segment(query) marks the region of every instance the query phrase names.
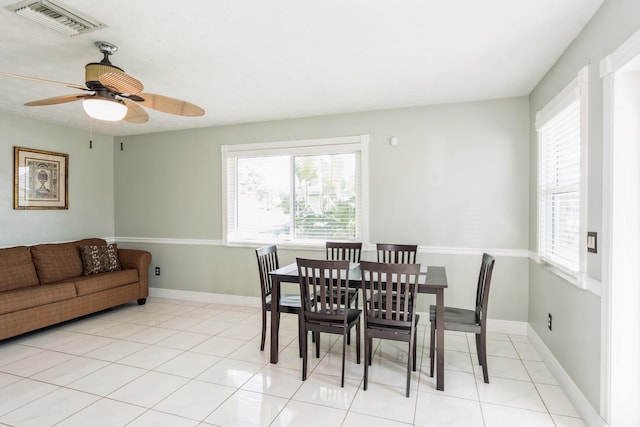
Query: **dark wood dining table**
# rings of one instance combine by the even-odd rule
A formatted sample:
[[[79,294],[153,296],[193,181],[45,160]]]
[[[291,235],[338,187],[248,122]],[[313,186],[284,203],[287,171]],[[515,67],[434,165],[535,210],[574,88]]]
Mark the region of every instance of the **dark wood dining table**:
[[[280,283],[299,283],[297,263],[293,263],[268,273],[272,278],[272,301],[276,301],[271,306],[271,329],[270,352],[270,363],[278,364],[279,328],[279,311]],[[444,289],[448,287],[445,266],[428,266],[426,272],[421,273],[419,281],[418,293],[436,294],[436,319],[438,324],[444,325]],[[444,391],[444,328],[438,328],[436,335],[436,389]],[[358,289],[362,288],[361,279],[361,272],[359,264],[350,264],[349,277],[349,286]]]

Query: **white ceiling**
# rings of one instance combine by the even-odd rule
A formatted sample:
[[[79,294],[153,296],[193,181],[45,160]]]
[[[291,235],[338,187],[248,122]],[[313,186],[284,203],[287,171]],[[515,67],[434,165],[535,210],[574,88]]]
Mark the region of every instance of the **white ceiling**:
[[[93,122],[93,131],[116,136],[238,123],[528,95],[605,0],[184,0],[178,3],[161,0],[62,0],[64,3],[106,24],[107,28],[70,38],[24,18],[4,8],[18,0],[0,0],[0,71],[77,84],[84,84],[84,64],[101,60],[102,56],[93,43],[101,39],[115,44],[120,48],[110,61],[144,83],[145,91],[190,101],[206,109],[205,117],[181,117],[149,110],[150,120],[144,124]],[[79,102],[39,107],[24,107],[24,102],[79,92],[69,88],[0,76],[0,110],[87,130],[90,123]]]

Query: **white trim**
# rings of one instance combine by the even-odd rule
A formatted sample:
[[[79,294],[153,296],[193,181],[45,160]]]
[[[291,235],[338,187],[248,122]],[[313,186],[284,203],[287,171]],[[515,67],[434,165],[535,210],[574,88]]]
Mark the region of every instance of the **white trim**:
[[[260,297],[254,297],[235,295],[219,294],[206,292],[190,291],[170,289],[150,287],[149,290],[149,296],[159,298],[176,299],[190,301],[195,301],[207,303],[216,303],[230,305],[260,307]]]
[[[360,148],[360,171],[361,209],[361,228],[360,232],[361,241],[365,242],[369,241],[369,222],[370,218],[369,205],[370,205],[369,190],[370,177],[369,170],[369,147],[370,137],[367,133],[360,136],[361,145]]]
[[[589,93],[588,89],[589,85],[589,66],[584,66],[578,73],[578,80],[580,95],[580,141],[581,145],[580,154],[581,163],[580,168],[580,210],[579,261],[578,286],[583,289],[587,289],[587,253],[588,255],[587,244],[588,212],[588,185],[589,165],[588,161],[589,157]]]
[[[528,331],[528,323],[520,321],[512,321],[499,319],[495,319],[487,318],[487,331],[489,332],[506,334],[519,335],[527,335]]]
[[[486,252],[499,257],[530,258],[536,254],[526,249],[477,248],[452,247],[418,246],[418,253],[453,255],[481,255]],[[214,239],[189,239],[167,238],[155,238],[122,236],[117,236],[109,239],[115,242],[128,243],[158,244],[175,245],[226,246],[222,240]],[[316,245],[303,245],[282,243],[277,246],[286,249],[324,250],[324,241]],[[258,247],[265,242],[256,242],[255,245],[245,244],[230,244],[227,246],[240,247]],[[375,244],[364,244],[363,246],[366,251],[375,251]]]
[[[602,142],[603,149],[602,156],[602,233],[601,244],[602,270],[601,329],[601,360],[600,379],[601,383],[600,404],[600,412],[605,419],[611,422],[614,417],[612,413],[613,400],[623,400],[618,397],[612,396],[612,380],[618,380],[627,373],[622,369],[613,367],[612,360],[617,357],[613,352],[612,342],[613,338],[612,326],[615,313],[613,312],[614,297],[612,293],[613,260],[612,255],[613,246],[612,235],[614,231],[613,223],[614,185],[614,147],[616,143],[614,135],[614,112],[615,73],[640,55],[640,30],[638,30],[613,52],[600,61],[600,76],[602,80],[603,129]],[[618,389],[617,394],[621,394],[625,392]]]
[[[601,298],[604,292],[602,282],[596,279],[583,274],[579,279],[571,275],[569,275],[545,262],[541,260],[536,251],[528,251],[528,258],[537,264],[542,268],[560,277],[568,282],[577,286],[577,281],[580,280],[582,284],[578,287],[587,291],[591,292]]]
[[[640,30],[638,30],[622,44],[612,53],[601,60],[600,65],[600,77],[603,78],[607,76],[621,68],[639,55],[640,55]]]
[[[216,246],[222,246],[223,244],[222,240],[206,239],[190,239],[168,238],[157,238],[135,237],[130,237],[118,236],[113,238],[116,242],[129,243],[140,243],[157,244],[180,245]]]
[[[588,217],[588,151],[589,99],[588,95],[589,67],[585,66],[580,69],[575,77],[550,101],[540,110],[535,115],[535,128],[537,132],[538,164],[537,202],[537,229],[538,263],[543,264],[541,258],[549,258],[547,268],[570,283],[583,289],[587,288],[586,278],[587,256],[586,240]],[[566,108],[577,101],[579,106],[580,146],[579,150],[580,162],[580,178],[578,191],[580,199],[578,242],[578,252],[577,269],[573,272],[573,266],[562,265],[551,258],[546,243],[542,244],[543,248],[541,253],[541,242],[548,239],[548,231],[540,223],[546,224],[546,220],[541,219],[541,209],[546,209],[547,203],[546,199],[542,200],[541,190],[547,186],[541,186],[541,179],[545,174],[543,170],[545,166],[540,160],[543,156],[542,129],[559,115]]]
[[[585,66],[580,70],[575,78],[570,82],[550,101],[541,109],[536,113],[535,120],[535,128],[537,132],[550,120],[554,118],[566,107],[576,100],[580,100],[582,96],[580,92],[582,87],[586,85],[588,78],[588,66]]]
[[[600,412],[605,419],[611,420],[611,319],[612,315],[611,308],[611,235],[613,211],[612,195],[613,183],[612,175],[613,167],[613,155],[612,151],[613,137],[613,95],[614,91],[613,84],[614,77],[610,70],[603,77],[603,121],[602,166],[602,231],[600,241],[600,249],[602,262],[601,269],[602,284],[601,291],[601,349],[600,354],[601,358],[600,379]],[[610,66],[610,55],[600,63],[606,63]]]
[[[149,292],[150,297],[173,299],[211,303],[217,303],[231,305],[258,307],[260,306],[260,298],[245,296],[181,290],[150,287]],[[526,322],[512,321],[497,319],[487,319],[487,331],[497,333],[520,335],[528,335],[528,325]],[[420,312],[420,324],[429,324],[429,313],[425,312]]]
[[[487,332],[516,335],[521,335],[526,336],[528,331],[528,323],[519,321],[513,321],[498,319],[487,318]],[[416,312],[419,316],[419,324],[424,325],[429,325],[430,314],[427,312]]]
[[[607,425],[571,378],[566,372],[550,350],[546,346],[543,341],[538,335],[532,327],[528,325],[527,335],[535,348],[540,355],[551,372],[574,405],[580,415],[588,427],[605,427]]]
[[[310,139],[301,140],[277,141],[258,143],[253,143],[229,145],[221,145],[221,152],[226,153],[254,151],[264,154],[267,152],[274,150],[282,152],[284,149],[289,150],[295,148],[313,147],[322,146],[339,146],[345,144],[352,144],[356,145],[361,143],[366,136],[368,142],[368,135],[356,135],[358,136],[333,137]],[[229,156],[223,153],[224,158]]]
[[[455,255],[481,255],[484,253],[489,253],[493,256],[500,257],[508,257],[529,258],[529,250],[525,249],[510,249],[488,248],[475,248],[453,247],[420,246],[418,246],[418,253],[436,254]],[[375,245],[371,245],[371,250],[375,250]]]
[[[360,203],[359,224],[359,241],[368,241],[369,233],[369,166],[369,142],[370,138],[368,134],[350,136],[318,138],[312,139],[226,145],[221,145],[221,170],[222,200],[221,204],[222,212],[222,240],[224,244],[231,243],[235,245],[251,244],[251,242],[240,239],[234,242],[230,242],[228,233],[229,225],[229,207],[228,203],[229,197],[229,178],[228,160],[249,156],[259,156],[282,155],[294,156],[303,155],[313,155],[325,153],[335,154],[340,153],[358,153],[360,159],[359,172],[360,191],[359,198]]]

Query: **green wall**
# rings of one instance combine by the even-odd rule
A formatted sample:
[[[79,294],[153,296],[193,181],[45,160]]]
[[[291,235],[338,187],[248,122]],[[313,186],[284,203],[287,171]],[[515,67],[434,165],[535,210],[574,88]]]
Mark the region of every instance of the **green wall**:
[[[221,145],[368,134],[370,138],[369,161],[370,199],[370,242],[415,243],[424,247],[418,262],[448,266],[450,288],[447,292],[447,303],[473,307],[481,250],[493,250],[498,257],[489,312],[491,318],[526,322],[528,318],[528,193],[529,181],[528,100],[522,97],[478,102],[358,113],[197,129],[125,137],[123,151],[115,152],[115,186],[116,238],[134,247],[142,247],[154,253],[154,265],[161,266],[162,276],[152,276],[151,285],[158,288],[251,296],[259,296],[253,247],[222,247],[221,176]],[[291,250],[281,248],[282,263],[291,262],[298,255],[324,257],[324,252]],[[390,136],[397,136],[398,146],[390,146]],[[426,296],[422,303],[423,310],[431,300]],[[364,258],[373,259],[376,255],[368,252]]]
[[[114,233],[114,192],[113,137],[93,134],[93,148],[89,150],[89,137],[88,132],[57,125],[39,122],[11,114],[0,112],[0,127],[2,134],[0,145],[0,209],[0,247],[47,242],[75,240],[86,237],[112,237]],[[69,210],[13,210],[14,146],[69,154],[68,174],[69,172],[68,190]]]
[[[529,194],[531,224],[529,230],[531,251],[536,251],[536,216],[537,148],[534,124],[536,111],[540,109],[574,78],[582,67],[589,66],[588,185],[588,230],[602,234],[602,156],[603,118],[602,82],[599,69],[600,61],[614,50],[640,28],[640,3],[636,0],[607,0],[591,21],[532,92],[529,97],[531,129],[530,169],[531,173]],[[597,294],[577,288],[531,261],[529,283],[529,323],[598,412],[600,404],[601,298]],[[601,254],[587,254],[587,274],[593,282],[598,283],[601,278],[602,261]],[[553,313],[554,325],[553,333],[546,329],[547,313]]]

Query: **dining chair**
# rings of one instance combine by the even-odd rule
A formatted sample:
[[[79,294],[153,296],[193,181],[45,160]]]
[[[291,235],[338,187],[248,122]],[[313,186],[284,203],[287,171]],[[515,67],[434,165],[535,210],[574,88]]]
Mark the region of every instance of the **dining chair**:
[[[362,246],[362,242],[343,242],[327,241],[325,245],[326,251],[326,260],[347,260],[353,263],[359,263],[361,258]]]
[[[434,363],[435,333],[437,328],[442,327],[446,330],[471,333],[475,334],[476,345],[479,363],[483,369],[483,377],[485,383],[489,383],[486,348],[486,327],[488,300],[493,268],[495,263],[495,258],[485,252],[482,257],[482,261],[477,285],[475,305],[475,309],[464,309],[444,306],[444,325],[438,325],[436,319],[436,309],[434,305],[430,305],[431,338],[430,355],[430,376],[433,377],[434,373]]]
[[[316,349],[316,358],[320,353],[320,332],[342,335],[343,339],[342,360],[341,387],[344,387],[346,337],[349,331],[355,326],[356,330],[356,347],[357,363],[360,364],[360,318],[361,310],[350,308],[346,297],[334,298],[333,295],[346,295],[349,288],[349,261],[316,260],[297,258],[301,299],[305,302],[302,309],[301,322],[302,331],[300,335],[303,361],[302,381],[306,380],[307,372],[307,338],[308,332],[312,332],[315,337]]]
[[[364,369],[364,390],[367,390],[368,380],[368,367],[372,362],[372,350],[373,338],[378,338],[404,342],[408,343],[407,375],[406,384],[406,397],[410,395],[411,370],[416,371],[417,349],[417,336],[416,331],[419,319],[416,313],[416,301],[420,264],[397,264],[368,262],[364,261],[360,263],[364,301],[365,358]],[[402,298],[394,298],[398,294]]]
[[[272,307],[271,295],[272,291],[272,280],[269,272],[279,268],[279,263],[276,245],[270,245],[256,249],[256,253],[261,287],[262,317],[262,330],[260,351],[264,350],[266,334],[266,322],[267,312],[270,312]],[[298,318],[300,353],[302,357],[302,352],[301,339],[300,335],[302,330],[301,321],[301,302],[300,295],[292,294],[280,294],[279,313],[287,313],[296,314]]]
[[[417,245],[398,244],[388,244],[378,243],[376,246],[378,262],[386,263],[409,264],[416,264]]]
[[[401,244],[390,244],[378,243],[376,246],[378,262],[383,263],[412,264],[416,264],[417,249],[417,245]]]
[[[326,251],[326,260],[347,260],[353,263],[359,263],[361,258],[362,246],[362,242],[337,242],[327,241],[325,245]],[[359,306],[359,290],[351,288],[348,291],[349,305],[357,309]],[[350,332],[347,337],[347,344],[350,344]]]

